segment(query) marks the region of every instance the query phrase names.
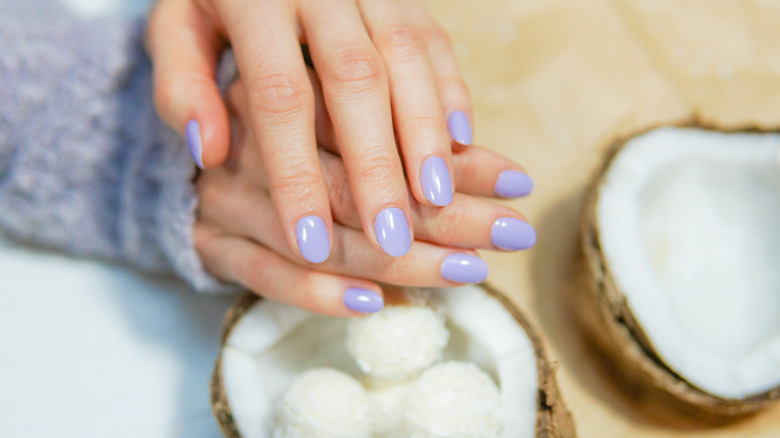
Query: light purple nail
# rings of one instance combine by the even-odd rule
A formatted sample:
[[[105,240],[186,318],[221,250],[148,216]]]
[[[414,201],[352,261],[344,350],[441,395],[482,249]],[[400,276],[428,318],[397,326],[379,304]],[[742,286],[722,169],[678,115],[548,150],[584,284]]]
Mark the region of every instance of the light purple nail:
[[[447,206],[452,202],[453,196],[453,191],[449,172],[445,162],[442,158],[433,156],[427,159],[423,163],[420,175],[422,187],[425,197],[433,204],[439,206]]]
[[[511,250],[527,249],[533,246],[536,241],[536,232],[528,223],[522,220],[515,218],[504,217],[496,220],[493,225],[491,232],[491,239],[494,245],[500,249]]]
[[[388,254],[392,256],[399,257],[405,255],[411,249],[411,236],[404,212],[398,208],[386,208],[377,215],[374,225],[376,235],[381,248]]]
[[[186,140],[193,158],[198,167],[202,169],[204,168],[202,156],[202,142],[200,130],[198,122],[194,119],[192,119],[186,124],[185,132]]]
[[[296,231],[299,249],[304,258],[310,262],[315,263],[322,263],[328,258],[330,251],[330,243],[327,228],[324,222],[319,216],[307,216],[299,220],[297,224]]]
[[[370,290],[358,288],[350,288],[343,294],[343,301],[346,307],[354,311],[365,313],[373,313],[382,309],[384,305],[384,302],[381,296],[375,292]]]
[[[497,196],[508,198],[514,198],[528,195],[533,191],[534,185],[533,181],[526,173],[515,170],[505,170],[499,174],[495,187],[495,192]]]
[[[447,280],[460,283],[479,283],[485,280],[488,274],[488,266],[484,260],[476,256],[467,254],[452,254],[444,259],[441,265],[441,276]]]
[[[470,123],[465,113],[461,111],[456,111],[451,113],[448,119],[448,126],[452,139],[458,143],[465,145],[470,145],[472,142],[472,131]]]

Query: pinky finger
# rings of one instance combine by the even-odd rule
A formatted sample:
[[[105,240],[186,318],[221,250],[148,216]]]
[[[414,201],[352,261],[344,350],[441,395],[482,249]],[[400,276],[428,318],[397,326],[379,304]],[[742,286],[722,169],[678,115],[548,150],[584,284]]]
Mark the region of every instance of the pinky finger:
[[[332,316],[342,317],[357,316],[382,310],[384,303],[381,289],[377,284],[364,280],[311,270],[297,265],[269,250],[249,240],[240,237],[213,235],[195,236],[199,252],[207,269],[220,278],[241,284],[257,294],[271,300],[288,304],[317,313]]]
[[[430,60],[442,109],[446,118],[451,138],[458,145],[471,145],[473,134],[473,112],[471,99],[467,85],[458,65],[454,51],[448,35],[437,23],[421,0],[403,0],[402,3],[409,18],[413,20],[424,40]]]

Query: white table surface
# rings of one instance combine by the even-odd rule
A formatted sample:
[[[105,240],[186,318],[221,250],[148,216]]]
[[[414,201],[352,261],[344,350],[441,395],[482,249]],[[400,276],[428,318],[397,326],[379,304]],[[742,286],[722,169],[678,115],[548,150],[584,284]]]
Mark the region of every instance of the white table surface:
[[[197,295],[173,279],[145,277],[126,268],[76,259],[20,246],[0,238],[0,414],[0,436],[33,438],[148,437],[177,437],[200,438],[221,436],[210,413],[208,383],[218,347],[218,337],[223,314],[234,298]]]
[[[223,313],[235,298],[197,295],[175,280],[144,277],[125,268],[67,257],[16,245],[0,237],[0,438],[179,437],[200,438],[221,436],[210,413],[208,383],[218,347],[218,339]],[[60,0],[84,19],[114,14],[133,16],[143,13],[147,0]]]

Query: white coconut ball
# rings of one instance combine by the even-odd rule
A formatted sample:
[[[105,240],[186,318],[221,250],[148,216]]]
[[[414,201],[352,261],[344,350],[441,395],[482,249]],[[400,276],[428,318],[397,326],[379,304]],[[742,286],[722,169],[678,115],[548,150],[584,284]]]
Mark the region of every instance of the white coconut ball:
[[[367,317],[353,319],[348,325],[347,338],[347,348],[364,372],[375,378],[398,381],[413,378],[424,369],[441,359],[442,352],[448,341],[449,333],[444,324],[444,317],[428,306],[391,306]]]
[[[372,381],[367,384],[369,398],[371,401],[371,416],[373,427],[374,438],[407,438],[407,434],[404,428],[404,415],[406,407],[406,400],[409,388],[408,382],[382,382]]]
[[[369,416],[370,402],[364,387],[354,378],[338,370],[327,368],[317,368],[305,372],[296,378],[281,400],[274,415],[273,438],[371,438],[371,420]]]
[[[448,362],[433,367],[426,371],[410,385],[405,416],[405,425],[409,438],[494,438],[500,435],[504,422],[504,413],[498,388],[489,376],[472,363]]]

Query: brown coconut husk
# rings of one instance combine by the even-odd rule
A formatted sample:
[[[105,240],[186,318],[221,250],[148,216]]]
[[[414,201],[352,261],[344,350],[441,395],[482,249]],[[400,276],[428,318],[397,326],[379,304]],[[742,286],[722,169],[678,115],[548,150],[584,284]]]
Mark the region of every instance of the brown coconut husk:
[[[641,325],[634,317],[625,297],[615,282],[600,246],[600,231],[597,226],[597,209],[599,193],[608,169],[629,139],[659,127],[652,127],[614,142],[609,148],[602,166],[596,173],[584,197],[580,223],[580,244],[584,265],[584,272],[589,289],[587,299],[582,301],[583,311],[590,314],[582,318],[589,326],[591,335],[598,338],[594,344],[602,349],[603,357],[617,371],[615,377],[635,388],[640,385],[642,390],[659,391],[654,396],[655,401],[665,404],[666,409],[691,418],[714,423],[725,417],[738,417],[759,411],[780,399],[780,385],[766,392],[741,399],[725,399],[711,394],[687,381],[666,364],[656,351]],[[707,129],[725,132],[769,132],[756,127],[749,126],[732,129],[722,129],[716,126],[707,125],[697,120],[690,120],[673,126]]]
[[[527,320],[508,298],[490,285],[482,284],[482,288],[501,303],[522,327],[531,341],[536,355],[538,384],[537,411],[534,437],[539,438],[576,438],[576,431],[572,417],[559,393],[555,375],[558,363],[551,363],[547,360],[540,337]],[[221,354],[216,362],[210,385],[212,410],[220,428],[226,438],[242,438],[234,422],[232,411],[224,389],[222,378]],[[224,346],[232,330],[240,319],[261,298],[251,293],[246,293],[226,312],[220,344]]]

